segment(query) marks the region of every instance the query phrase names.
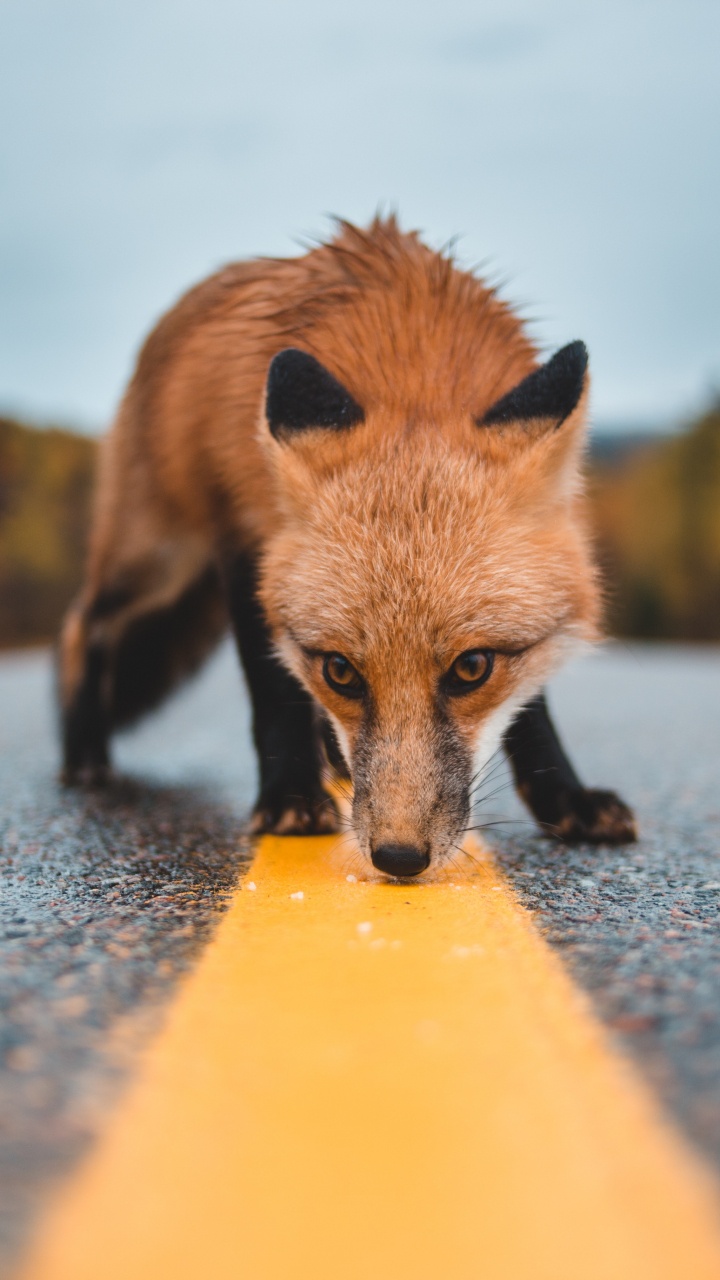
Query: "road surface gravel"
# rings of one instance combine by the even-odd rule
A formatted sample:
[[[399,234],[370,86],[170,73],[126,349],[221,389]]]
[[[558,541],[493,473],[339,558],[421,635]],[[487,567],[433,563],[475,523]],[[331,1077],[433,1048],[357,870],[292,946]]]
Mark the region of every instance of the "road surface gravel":
[[[151,721],[119,740],[116,756],[120,778],[103,792],[83,793],[58,786],[50,657],[41,651],[0,658],[0,1053],[0,1265],[7,1269],[53,1179],[67,1171],[95,1134],[103,1113],[183,972],[193,965],[250,853],[241,829],[256,785],[246,698],[230,645],[226,644],[203,675]],[[720,649],[615,645],[571,664],[551,688],[551,704],[576,765],[589,785],[615,786],[639,811],[642,839],[631,847],[564,849],[539,835],[514,796],[504,766],[493,771],[479,815],[520,897],[595,1004],[596,1009],[695,1144],[715,1161],[720,1161]]]

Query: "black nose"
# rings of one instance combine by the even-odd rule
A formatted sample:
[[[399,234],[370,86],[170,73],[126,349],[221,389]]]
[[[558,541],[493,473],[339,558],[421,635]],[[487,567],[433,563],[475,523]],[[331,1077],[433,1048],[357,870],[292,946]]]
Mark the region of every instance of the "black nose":
[[[406,877],[418,875],[428,867],[430,862],[429,851],[412,846],[397,844],[385,844],[373,849],[371,854],[373,865],[379,870],[387,874],[398,877]]]

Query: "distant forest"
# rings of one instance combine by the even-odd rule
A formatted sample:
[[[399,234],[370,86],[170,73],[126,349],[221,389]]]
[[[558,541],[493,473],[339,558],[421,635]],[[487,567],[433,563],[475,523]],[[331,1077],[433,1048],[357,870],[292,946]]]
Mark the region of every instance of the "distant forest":
[[[720,402],[685,431],[668,439],[637,446],[615,460],[597,461],[589,473],[593,520],[606,584],[608,630],[617,636],[694,641],[720,640]]]
[[[82,575],[97,446],[95,440],[57,428],[37,429],[0,417],[0,646],[7,647],[48,642],[55,638],[63,612],[78,587]]]
[[[656,438],[589,459],[589,485],[592,517],[606,584],[608,630],[619,636],[673,640],[720,640],[720,403],[681,434],[661,441]],[[55,428],[39,429],[0,417],[0,645],[5,648],[53,641],[64,610],[81,582],[97,447],[93,439]]]

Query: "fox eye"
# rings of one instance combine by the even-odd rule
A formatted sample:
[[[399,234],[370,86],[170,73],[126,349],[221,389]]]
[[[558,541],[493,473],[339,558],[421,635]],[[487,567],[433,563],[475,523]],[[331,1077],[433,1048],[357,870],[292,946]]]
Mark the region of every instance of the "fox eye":
[[[331,689],[345,697],[356,699],[362,697],[365,691],[365,684],[361,676],[350,662],[343,655],[336,653],[332,653],[325,656],[323,663],[323,677]]]
[[[446,692],[455,695],[461,695],[476,689],[486,682],[492,673],[495,656],[493,650],[474,649],[462,653],[453,663],[446,675],[444,683]]]

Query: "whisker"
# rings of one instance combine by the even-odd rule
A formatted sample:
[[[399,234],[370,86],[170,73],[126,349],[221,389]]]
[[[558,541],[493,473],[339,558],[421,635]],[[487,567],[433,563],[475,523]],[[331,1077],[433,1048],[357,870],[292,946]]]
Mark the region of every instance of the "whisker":
[[[508,781],[498,786],[493,790],[480,795],[476,794],[471,794],[472,803],[479,804],[483,803],[497,795],[501,794],[514,786]]]
[[[530,820],[506,818],[508,819],[500,819],[488,822],[481,822],[467,827],[463,829],[464,834],[476,831],[480,831],[504,825],[515,827],[528,827],[536,831],[538,824]]]
[[[352,784],[346,779],[334,777],[331,780],[333,787],[337,789],[345,798],[351,801],[353,797]]]
[[[463,868],[454,854],[452,857],[448,859],[450,866],[462,874]],[[459,853],[463,855],[464,851],[461,846],[452,843],[451,848],[455,849]]]
[[[463,845],[453,844],[452,847],[467,860],[471,862],[473,866],[477,865],[478,861]],[[457,862],[453,859],[453,865],[458,866]],[[459,867],[457,868],[461,871],[465,868]]]
[[[477,770],[471,779],[470,783],[471,787],[478,779],[491,780],[505,764],[505,758],[496,752],[481,768]]]

